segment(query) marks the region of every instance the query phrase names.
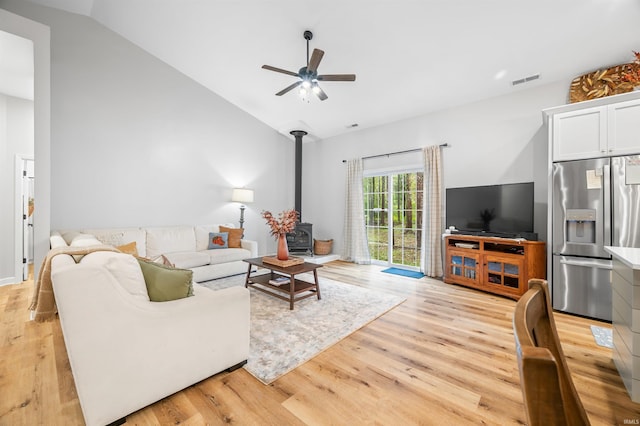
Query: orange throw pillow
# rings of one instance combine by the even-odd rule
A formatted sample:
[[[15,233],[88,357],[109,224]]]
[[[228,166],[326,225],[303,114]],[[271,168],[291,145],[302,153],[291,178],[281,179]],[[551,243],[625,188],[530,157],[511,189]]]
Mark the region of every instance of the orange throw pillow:
[[[228,248],[241,248],[241,240],[244,232],[243,228],[231,228],[220,226],[220,232],[228,232]]]
[[[130,243],[119,246],[116,247],[116,249],[123,253],[133,255],[137,257],[138,256],[137,245],[135,241]]]

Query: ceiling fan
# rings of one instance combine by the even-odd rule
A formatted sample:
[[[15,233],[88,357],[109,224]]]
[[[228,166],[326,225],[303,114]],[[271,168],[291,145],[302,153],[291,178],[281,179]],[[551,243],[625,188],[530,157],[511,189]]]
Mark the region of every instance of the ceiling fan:
[[[290,85],[277,93],[276,96],[281,96],[295,88],[301,85],[300,93],[303,97],[310,91],[314,93],[321,101],[326,100],[328,97],[319,85],[318,81],[355,81],[356,77],[355,74],[330,74],[318,75],[317,69],[325,52],[319,49],[314,49],[310,59],[309,56],[309,42],[313,36],[312,32],[307,30],[302,33],[307,42],[307,61],[306,66],[302,67],[297,73],[268,65],[263,65],[261,68],[301,78],[300,80]]]

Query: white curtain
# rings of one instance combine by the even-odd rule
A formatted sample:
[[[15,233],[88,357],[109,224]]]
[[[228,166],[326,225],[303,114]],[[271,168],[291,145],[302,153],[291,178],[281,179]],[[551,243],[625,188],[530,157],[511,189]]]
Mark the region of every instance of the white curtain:
[[[442,258],[442,250],[441,252],[443,227],[442,222],[442,175],[441,148],[438,146],[430,146],[423,149],[424,159],[424,194],[423,198],[424,230],[424,234],[422,252],[423,253],[422,268],[424,274],[431,277],[439,277],[443,275]]]
[[[345,212],[344,235],[344,259],[359,264],[370,264],[370,257],[365,225],[363,191],[363,159],[352,159],[347,162],[346,193]]]

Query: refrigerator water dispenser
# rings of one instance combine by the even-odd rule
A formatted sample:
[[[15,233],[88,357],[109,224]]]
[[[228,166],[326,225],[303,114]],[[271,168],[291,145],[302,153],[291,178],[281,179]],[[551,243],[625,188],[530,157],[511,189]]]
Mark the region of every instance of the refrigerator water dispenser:
[[[566,234],[567,242],[575,243],[592,244],[596,243],[596,211],[592,209],[567,209],[566,214]]]

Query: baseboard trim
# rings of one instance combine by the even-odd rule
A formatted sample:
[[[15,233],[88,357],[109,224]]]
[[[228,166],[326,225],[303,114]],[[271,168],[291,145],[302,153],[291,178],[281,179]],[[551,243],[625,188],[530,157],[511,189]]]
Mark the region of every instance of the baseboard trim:
[[[125,423],[126,423],[126,417],[121,418],[107,425],[108,426],[119,426]]]
[[[227,372],[232,372],[242,367],[247,364],[247,362],[249,361],[245,360],[241,362],[232,366],[225,370]]]

